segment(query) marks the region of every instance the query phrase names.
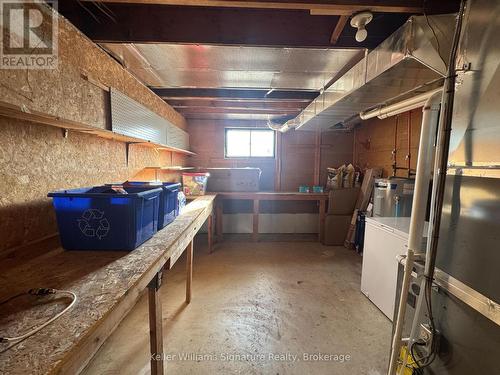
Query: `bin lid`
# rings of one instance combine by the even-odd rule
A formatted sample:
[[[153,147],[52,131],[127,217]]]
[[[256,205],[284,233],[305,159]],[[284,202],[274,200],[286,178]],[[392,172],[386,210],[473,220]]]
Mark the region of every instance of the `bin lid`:
[[[107,198],[111,197],[130,198],[143,198],[155,194],[159,194],[163,191],[161,187],[138,187],[125,186],[124,188],[127,192],[127,194],[121,194],[113,190],[107,184],[102,186],[98,186],[75,189],[62,190],[48,193],[47,197],[61,197],[84,198]]]

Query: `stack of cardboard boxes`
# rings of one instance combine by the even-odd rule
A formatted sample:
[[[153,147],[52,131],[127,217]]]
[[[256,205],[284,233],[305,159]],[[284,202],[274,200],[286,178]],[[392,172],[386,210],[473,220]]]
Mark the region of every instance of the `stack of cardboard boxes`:
[[[327,245],[344,245],[351,248],[354,241],[356,226],[356,220],[358,211],[365,211],[369,203],[373,188],[374,179],[382,175],[382,168],[371,168],[366,170],[361,187],[345,188],[340,188],[332,189],[329,193],[328,209],[325,224],[325,238],[324,243]]]
[[[329,193],[328,209],[325,221],[325,234],[324,243],[327,245],[343,245],[350,226],[351,220],[359,193],[359,187],[355,187],[351,188],[344,188],[332,189]]]

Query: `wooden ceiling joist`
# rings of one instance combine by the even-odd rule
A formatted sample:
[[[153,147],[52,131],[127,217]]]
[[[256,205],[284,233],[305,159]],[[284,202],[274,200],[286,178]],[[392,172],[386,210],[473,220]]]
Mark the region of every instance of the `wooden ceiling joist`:
[[[299,101],[277,100],[269,101],[264,99],[258,100],[252,100],[240,101],[242,100],[212,99],[197,98],[195,99],[176,98],[167,101],[173,108],[198,107],[214,107],[231,109],[232,108],[247,108],[251,109],[253,108],[274,109],[278,108],[303,109],[311,101]]]
[[[170,97],[166,96],[161,98],[165,100],[165,101],[170,102],[195,101],[213,101],[235,103],[243,103],[247,104],[258,103],[281,103],[283,102],[300,104],[301,103],[309,103],[312,99],[283,99],[267,98],[263,99],[241,98],[235,98],[213,97],[205,97],[187,96],[183,97],[175,96]]]
[[[204,98],[233,99],[254,99],[277,100],[313,100],[319,95],[319,91],[299,90],[283,90],[279,89],[275,90],[263,89],[238,89],[216,88],[151,88],[153,92],[163,99],[184,99],[188,97],[195,98]]]
[[[219,3],[209,0],[200,1],[186,0],[115,0],[106,2],[105,12],[100,2],[83,2],[79,0],[65,0],[59,2],[58,11],[67,18],[94,42],[103,43],[166,43],[217,44],[286,47],[331,47],[332,28],[338,23],[339,16],[349,16],[359,10],[383,11],[376,14],[369,27],[369,35],[361,44],[354,39],[355,29],[347,25],[335,44],[335,48],[375,48],[406,21],[411,14],[423,14],[423,3],[427,14],[453,13],[458,10],[459,0],[441,0],[437,1],[411,0],[361,0],[357,3],[353,0],[301,0],[275,0],[271,2],[260,0],[252,2],[223,0],[224,7],[211,6]],[[262,8],[242,8],[242,3],[247,6],[253,4]],[[287,9],[288,3],[293,5],[288,7],[305,9]],[[269,4],[275,4],[276,9],[269,8]],[[391,12],[395,10],[405,10],[410,12]],[[326,9],[319,9],[320,5]]]
[[[340,16],[330,38],[330,44],[334,46],[337,42],[349,19],[349,16],[343,15],[341,16]]]
[[[346,0],[317,1],[305,0],[287,0],[281,1],[251,0],[247,1],[241,0],[97,0],[82,0],[87,1],[110,3],[139,4],[173,5],[182,6],[217,7],[242,8],[267,9],[290,10],[297,10],[327,11],[332,15],[344,15],[348,16],[353,13],[365,10],[370,10],[374,12],[395,13],[423,13],[423,1],[419,0],[398,0],[386,1],[383,5],[380,1],[374,0],[366,0],[362,1]]]
[[[183,114],[209,114],[213,113],[230,114],[258,114],[281,115],[295,115],[301,110],[285,109],[274,109],[252,108],[236,108],[204,107],[186,107],[182,108],[178,107],[176,109]]]

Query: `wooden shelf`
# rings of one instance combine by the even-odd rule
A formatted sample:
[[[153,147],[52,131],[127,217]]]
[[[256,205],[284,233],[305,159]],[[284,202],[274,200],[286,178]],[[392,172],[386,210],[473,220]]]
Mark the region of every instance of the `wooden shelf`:
[[[144,169],[150,170],[154,170],[155,172],[155,180],[159,180],[159,176],[158,172],[161,171],[181,172],[182,171],[192,170],[195,168],[193,167],[173,166],[162,166],[160,167],[145,167]]]
[[[152,142],[142,139],[124,135],[105,129],[101,129],[85,124],[32,110],[1,101],[0,102],[0,116],[2,116],[30,121],[35,123],[53,126],[63,129],[71,130],[83,133],[92,134],[102,138],[110,139],[130,144],[138,144],[154,148],[159,150],[163,150],[188,155],[197,155],[191,151]]]
[[[156,170],[179,171],[192,170],[196,168],[192,167],[188,167],[176,166],[163,166],[161,167],[145,167],[145,169]]]

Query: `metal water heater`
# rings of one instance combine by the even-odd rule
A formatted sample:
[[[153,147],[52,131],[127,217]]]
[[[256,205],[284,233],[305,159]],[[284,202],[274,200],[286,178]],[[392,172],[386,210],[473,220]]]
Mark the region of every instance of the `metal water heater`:
[[[373,211],[373,215],[377,217],[407,217],[411,216],[414,187],[414,180],[401,178],[391,178],[389,179],[375,179],[374,186]]]

